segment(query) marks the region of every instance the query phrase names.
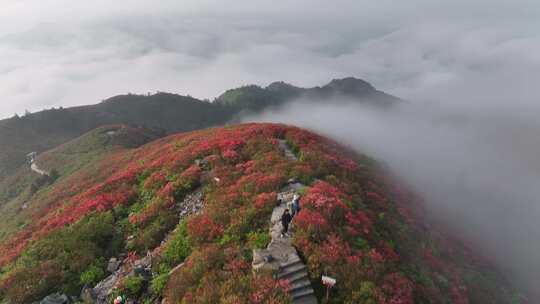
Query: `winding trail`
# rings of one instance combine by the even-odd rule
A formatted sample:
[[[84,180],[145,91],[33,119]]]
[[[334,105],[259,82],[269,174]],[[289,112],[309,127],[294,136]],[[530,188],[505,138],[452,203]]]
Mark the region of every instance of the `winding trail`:
[[[287,202],[292,201],[293,197],[305,185],[291,180],[288,185],[282,189],[277,198],[281,203],[274,208],[271,217],[270,231],[271,240],[266,249],[254,250],[254,257],[252,265],[255,271],[263,269],[268,269],[274,272],[276,278],[288,281],[290,288],[288,291],[292,299],[292,304],[317,304],[318,302],[309,279],[307,267],[300,258],[297,251],[292,244],[292,239],[290,235],[282,236],[281,233],[283,228],[281,222],[281,217],[287,206]],[[284,152],[286,157],[294,161],[298,160],[284,140],[280,140],[279,146]],[[294,225],[289,230],[290,234],[294,233]]]
[[[291,149],[289,147],[286,141],[286,140],[281,139],[280,141],[279,139],[279,145],[280,149],[284,152],[286,157],[291,160],[296,161],[298,161],[298,159]]]
[[[31,167],[31,170],[43,176],[48,176],[51,175],[47,172],[43,170],[39,169],[35,160],[31,163],[30,169]]]

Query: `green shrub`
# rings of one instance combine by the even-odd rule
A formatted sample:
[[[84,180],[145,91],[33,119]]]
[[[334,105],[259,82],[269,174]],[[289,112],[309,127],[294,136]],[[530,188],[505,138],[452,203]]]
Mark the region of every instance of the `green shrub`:
[[[169,277],[168,273],[163,273],[153,278],[151,282],[150,288],[153,294],[157,295],[161,295],[168,281]]]
[[[163,252],[162,256],[163,260],[169,267],[173,267],[183,262],[191,253],[191,244],[189,239],[185,222],[182,222],[179,226],[173,237],[168,242]]]
[[[174,226],[177,222],[177,217],[173,214],[169,214],[161,213],[151,222],[145,227],[137,230],[132,241],[127,244],[127,250],[134,250],[140,253],[143,253],[149,250],[154,248],[159,245],[166,235]]]
[[[133,277],[129,277],[125,278],[122,285],[123,285],[120,289],[122,293],[128,296],[133,297],[137,297],[142,291],[144,284],[144,279],[138,276],[131,276]]]
[[[221,238],[218,243],[223,246],[231,243],[238,242],[239,240],[239,236],[237,235],[233,235],[229,233],[225,233]]]
[[[362,283],[361,281],[359,288],[352,293],[351,298],[352,302],[345,302],[348,303],[355,303],[376,304],[377,302],[377,298],[376,293],[375,291],[376,287],[374,283],[369,281],[363,281]]]
[[[510,304],[520,304],[525,303],[525,297],[522,295],[518,293],[512,295],[510,300]]]
[[[366,250],[370,249],[369,243],[364,239],[360,237],[358,237],[352,241],[354,242],[352,243],[354,248],[362,250]]]
[[[83,284],[96,282],[104,276],[98,267],[101,263],[100,257],[109,256],[108,251],[118,251],[119,242],[114,242],[117,232],[114,226],[114,219],[111,211],[98,214],[90,214],[72,225],[53,232],[37,241],[27,248],[22,254],[16,263],[17,267],[7,271],[3,276],[12,283],[5,286],[6,297],[15,303],[30,303],[55,291],[59,291],[69,294],[75,294],[79,292]],[[33,282],[27,286],[20,284],[20,282]]]
[[[248,234],[248,238],[250,247],[256,249],[263,249],[267,247],[271,239],[270,235],[267,231],[263,231],[261,232],[252,232]]]
[[[102,268],[95,265],[96,264],[91,264],[80,276],[80,281],[82,285],[87,284],[92,286],[99,282],[100,280],[104,278],[105,274],[105,273]]]

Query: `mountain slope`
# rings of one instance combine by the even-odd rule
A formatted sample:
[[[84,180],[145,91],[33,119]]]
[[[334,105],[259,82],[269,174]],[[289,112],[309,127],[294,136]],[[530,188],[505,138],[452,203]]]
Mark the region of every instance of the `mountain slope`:
[[[294,288],[293,282],[273,279],[271,270],[254,273],[251,265],[256,265],[256,249],[268,248],[270,219],[278,198],[288,192],[301,194],[301,211],[294,219],[291,240],[299,255],[318,299],[323,298],[324,290],[319,277],[324,274],[338,279],[329,303],[509,303],[512,295],[510,286],[490,266],[465,246],[440,232],[425,221],[420,200],[394,181],[370,158],[350,151],[323,137],[298,128],[275,124],[246,124],[174,135],[154,141],[137,149],[120,151],[95,161],[66,178],[64,185],[52,185],[53,198],[34,221],[0,245],[0,298],[15,303],[28,303],[57,291],[77,296],[85,283],[96,287],[85,292],[88,297],[121,294],[140,302],[159,303],[162,296],[170,303],[291,303],[289,288]],[[112,267],[112,274],[104,280],[109,257],[118,257],[122,266]]]
[[[227,115],[222,112],[219,107],[212,107],[209,103],[190,98],[172,94],[159,93],[151,96],[127,95],[116,96],[96,105],[48,110],[20,117],[11,118],[0,122],[0,140],[3,144],[0,150],[0,177],[5,176],[11,173],[24,163],[26,154],[33,151],[42,152],[55,147],[102,125],[123,124],[143,125],[153,128],[160,128],[172,132],[191,130],[225,122]]]
[[[0,240],[4,239],[9,234],[33,221],[42,208],[46,208],[51,201],[58,199],[52,190],[52,184],[57,188],[65,187],[69,189],[74,181],[66,178],[77,175],[79,169],[89,170],[95,161],[108,155],[134,148],[162,136],[162,131],[124,125],[112,125],[98,128],[84,135],[54,149],[38,155],[35,164],[41,170],[52,173],[51,176],[42,176],[30,170],[30,165],[24,165],[13,175],[0,181]],[[67,190],[57,191],[66,195]]]
[[[304,89],[281,83],[274,83],[264,89],[256,86],[249,86],[228,91],[213,103],[175,94],[159,93],[152,95],[135,95],[131,94],[112,97],[96,105],[69,108],[53,109],[0,121],[0,141],[3,145],[0,149],[0,179],[13,173],[24,163],[26,154],[35,151],[41,153],[77,137],[99,126],[114,124],[131,124],[163,129],[169,133],[194,130],[211,126],[222,125],[244,111],[258,111],[271,106],[277,106],[302,96],[306,96],[317,101],[336,95],[343,95],[360,102],[372,101],[376,104],[387,105],[398,101],[398,99],[375,90],[372,86],[359,79],[347,78],[342,80],[334,80],[328,85],[311,89]]]

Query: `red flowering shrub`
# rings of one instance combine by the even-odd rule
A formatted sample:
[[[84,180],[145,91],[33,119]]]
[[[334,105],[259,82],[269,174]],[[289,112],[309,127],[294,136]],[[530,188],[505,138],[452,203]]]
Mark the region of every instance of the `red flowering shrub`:
[[[256,197],[253,204],[255,208],[260,209],[265,209],[269,207],[269,206],[274,207],[277,201],[277,194],[276,192],[272,192],[268,193],[265,192],[258,195]]]
[[[368,200],[372,201],[376,203],[380,203],[381,204],[385,202],[385,200],[382,196],[375,192],[368,192],[366,195]]]
[[[210,242],[222,235],[224,230],[221,226],[216,223],[205,213],[205,214],[198,215],[191,218],[188,223],[187,226],[188,231],[193,240],[197,242]]]
[[[408,279],[402,275],[398,273],[392,273],[385,277],[382,285],[382,289],[385,295],[384,299],[380,299],[379,302],[391,304],[414,304],[415,302],[413,296],[413,283]]]
[[[326,240],[323,244],[320,249],[321,259],[320,257],[320,262],[330,265],[336,265],[344,259],[351,255],[351,251],[349,245],[345,242],[338,236],[332,233]]]
[[[295,225],[299,230],[303,230],[307,232],[312,236],[318,239],[323,238],[323,235],[327,234],[330,230],[330,226],[328,222],[320,213],[313,211],[309,209],[305,209],[295,217]]]
[[[249,302],[256,304],[268,304],[289,303],[289,297],[287,291],[290,287],[287,281],[281,280],[277,281],[273,279],[269,276],[259,276],[255,277],[251,283],[251,287],[252,291],[249,297]]]
[[[260,193],[261,192],[266,192],[278,190],[279,186],[283,183],[284,179],[284,177],[277,174],[273,174],[271,175],[266,175],[256,179],[255,186],[256,187],[255,191]]]
[[[369,235],[373,225],[372,221],[365,211],[359,209],[354,211],[347,212],[345,216],[348,224],[349,232],[352,236],[356,236],[360,234],[367,236]]]
[[[167,182],[167,178],[165,173],[161,171],[157,171],[152,174],[145,180],[143,188],[148,191],[155,191],[163,186]]]
[[[225,151],[222,154],[225,159],[230,161],[234,161],[238,159],[239,155],[238,154],[235,150],[229,149]]]
[[[192,165],[187,169],[182,172],[180,176],[180,181],[183,183],[189,183],[191,184],[197,182],[200,178],[201,174],[201,170],[199,166],[195,165]]]

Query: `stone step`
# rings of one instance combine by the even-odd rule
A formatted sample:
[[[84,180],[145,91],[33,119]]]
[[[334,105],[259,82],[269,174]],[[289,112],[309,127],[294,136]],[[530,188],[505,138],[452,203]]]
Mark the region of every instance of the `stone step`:
[[[308,279],[308,275],[307,271],[302,271],[300,272],[294,273],[294,274],[289,276],[284,280],[286,280],[290,283],[288,284],[292,284],[300,280],[304,279]]]
[[[289,259],[287,262],[283,263],[280,264],[280,265],[282,269],[299,264],[303,264],[301,260],[297,257],[295,258]]]
[[[306,266],[302,264],[297,264],[290,266],[283,269],[278,273],[277,278],[280,279],[288,279],[286,278],[294,274],[302,271],[306,271]]]
[[[306,278],[307,279],[300,280],[295,282],[290,285],[289,293],[292,293],[296,291],[297,290],[305,289],[307,287],[311,287],[311,282]]]
[[[309,286],[299,289],[296,290],[290,293],[290,294],[293,299],[293,300],[297,299],[311,295],[314,295],[314,290],[310,287],[312,286]]]

